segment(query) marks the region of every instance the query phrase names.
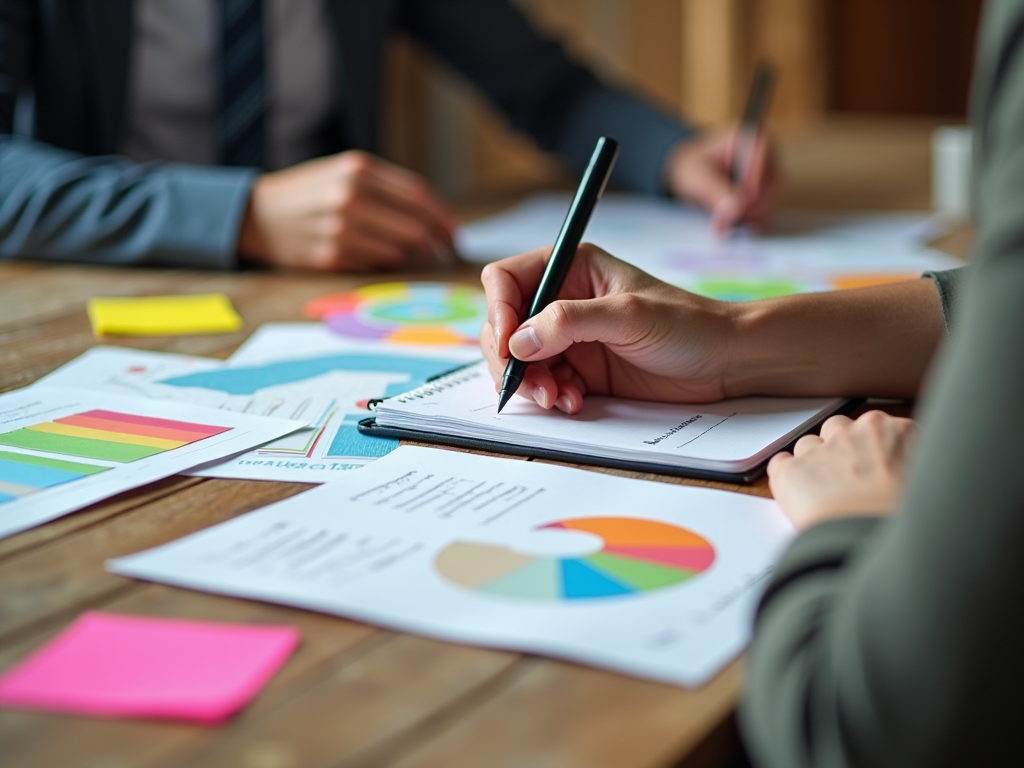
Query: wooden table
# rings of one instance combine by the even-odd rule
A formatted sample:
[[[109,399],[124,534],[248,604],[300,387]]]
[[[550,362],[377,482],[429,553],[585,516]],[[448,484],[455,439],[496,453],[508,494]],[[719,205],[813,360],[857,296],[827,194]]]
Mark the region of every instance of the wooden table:
[[[108,721],[0,710],[0,764],[6,768],[105,768],[165,766],[264,768],[395,766],[402,768],[451,768],[469,766],[628,768],[633,766],[724,765],[737,748],[731,718],[740,685],[740,660],[733,663],[701,690],[686,690],[549,659],[438,642],[310,612],[145,583],[106,573],[103,561],[152,547],[306,490],[309,485],[176,477],[127,493],[0,542],[0,669],[8,668],[88,609],[187,618],[296,625],[304,636],[301,647],[250,706],[225,726],[214,728],[148,721]],[[298,320],[305,299],[378,281],[381,277],[330,277],[259,272],[226,273],[11,263],[0,265],[0,392],[25,386],[96,344],[83,309],[89,296],[225,291],[246,319],[245,329],[238,334],[117,340],[123,346],[224,358],[262,322]],[[765,481],[744,487],[618,472],[661,482],[717,487],[768,497]],[[820,166],[810,161],[811,180],[794,178],[795,197],[812,199]],[[455,278],[476,283],[477,273],[469,268]],[[437,275],[404,275],[400,279],[433,278]],[[905,207],[883,195],[891,207]]]
[[[166,542],[308,489],[301,484],[174,477],[117,497],[0,542],[0,669],[8,668],[88,609],[176,617],[293,624],[302,631],[303,645],[252,704],[226,726],[215,728],[156,722],[108,721],[0,710],[0,766],[12,767],[208,766],[250,768],[306,768],[310,766],[606,766],[610,767],[671,765],[682,755],[729,752],[728,724],[740,681],[737,662],[701,690],[690,691],[548,659],[434,641],[309,612],[144,583],[105,572],[104,561]],[[229,274],[16,263],[0,265],[0,392],[27,385],[96,344],[84,310],[88,296],[225,291],[247,321],[239,334],[114,340],[110,344],[225,358],[262,322],[300,320],[302,304],[309,298],[378,281],[380,277],[332,277],[256,272]],[[467,268],[456,278],[475,283],[478,272]],[[739,491],[768,495],[764,482]],[[660,481],[713,485],[653,476]],[[411,279],[437,276],[401,275]]]

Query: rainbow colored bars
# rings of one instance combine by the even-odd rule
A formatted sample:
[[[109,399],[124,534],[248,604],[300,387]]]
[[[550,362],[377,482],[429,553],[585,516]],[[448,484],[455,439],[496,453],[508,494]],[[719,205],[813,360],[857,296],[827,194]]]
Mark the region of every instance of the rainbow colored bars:
[[[0,504],[12,501],[32,493],[106,471],[111,468],[3,451],[0,451]]]
[[[172,420],[146,417],[103,410],[93,410],[65,417],[0,434],[0,444],[51,453],[123,463],[131,462],[173,449],[229,431],[230,427],[211,426]]]

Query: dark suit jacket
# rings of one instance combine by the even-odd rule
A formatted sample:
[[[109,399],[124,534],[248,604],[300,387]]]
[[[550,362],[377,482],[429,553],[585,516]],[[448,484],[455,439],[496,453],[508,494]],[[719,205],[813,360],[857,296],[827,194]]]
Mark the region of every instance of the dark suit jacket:
[[[989,0],[985,11],[972,98],[976,177],[975,250],[964,290],[957,296],[951,342],[939,358],[918,414],[921,428],[904,496],[893,519],[855,518],[826,522],[803,533],[784,556],[763,599],[747,667],[748,682],[741,722],[755,765],[764,768],[960,768],[964,766],[1024,766],[1024,741],[1021,737],[1024,688],[1024,418],[1024,0]],[[950,301],[949,284],[940,292]]]
[[[248,196],[254,170],[164,164],[134,164],[115,156],[124,120],[133,28],[132,0],[0,0],[0,256],[225,267],[233,264],[237,230]],[[376,149],[384,46],[392,32],[405,30],[426,49],[467,76],[507,115],[514,127],[530,134],[543,147],[578,165],[584,164],[598,134],[617,135],[623,146],[615,180],[630,189],[658,192],[664,153],[689,130],[664,113],[598,81],[589,71],[569,61],[559,45],[538,35],[506,0],[326,0],[334,23],[340,120],[336,149]],[[15,101],[29,92],[34,93],[34,125],[31,138],[13,136]]]

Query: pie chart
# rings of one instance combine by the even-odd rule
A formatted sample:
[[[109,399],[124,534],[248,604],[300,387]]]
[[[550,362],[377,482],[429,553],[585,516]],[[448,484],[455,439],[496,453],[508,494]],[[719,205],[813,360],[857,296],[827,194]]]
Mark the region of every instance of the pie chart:
[[[393,282],[365,286],[351,292],[323,296],[305,303],[304,313],[308,316],[321,319],[334,333],[351,338],[375,340],[390,343],[429,345],[477,344],[481,325],[486,318],[486,302],[483,292],[471,286],[451,283],[430,283]]]
[[[616,517],[590,517],[563,520],[540,526],[533,530],[562,530],[594,534],[603,541],[600,551],[581,557],[534,556],[496,545],[456,540],[444,548],[435,558],[435,568],[447,580],[469,590],[491,596],[538,601],[577,601],[633,596],[673,586],[694,578],[709,568],[715,560],[715,549],[708,540],[685,528],[662,522],[638,518]]]

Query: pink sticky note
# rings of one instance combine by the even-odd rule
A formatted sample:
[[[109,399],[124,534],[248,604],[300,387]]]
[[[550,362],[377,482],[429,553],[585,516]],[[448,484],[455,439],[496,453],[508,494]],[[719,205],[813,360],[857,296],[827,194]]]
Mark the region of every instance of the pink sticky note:
[[[57,637],[0,678],[0,705],[108,717],[168,718],[213,723],[223,721],[250,701],[294,650],[300,638],[297,630],[287,627],[215,623],[88,612]]]

